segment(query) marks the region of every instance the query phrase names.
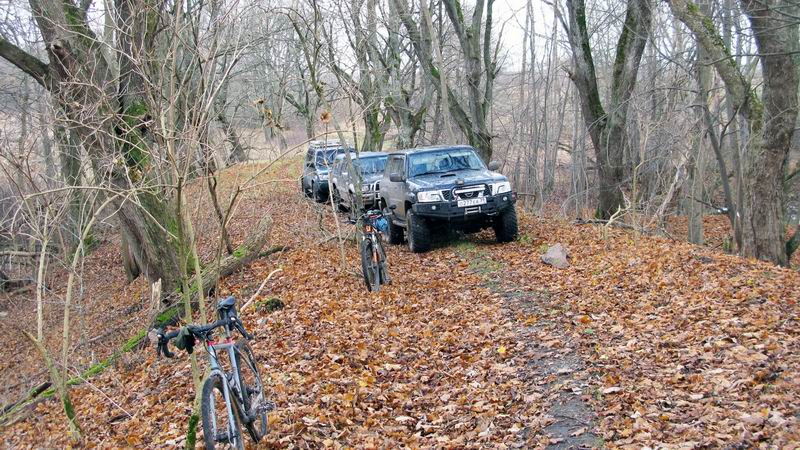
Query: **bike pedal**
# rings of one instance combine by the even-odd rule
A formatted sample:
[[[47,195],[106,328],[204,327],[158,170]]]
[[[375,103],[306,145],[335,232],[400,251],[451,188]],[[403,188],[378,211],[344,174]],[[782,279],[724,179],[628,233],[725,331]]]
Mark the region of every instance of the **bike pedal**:
[[[262,403],[259,408],[263,410],[262,411],[267,413],[272,411],[276,409],[276,404],[272,401],[267,401],[263,403]]]

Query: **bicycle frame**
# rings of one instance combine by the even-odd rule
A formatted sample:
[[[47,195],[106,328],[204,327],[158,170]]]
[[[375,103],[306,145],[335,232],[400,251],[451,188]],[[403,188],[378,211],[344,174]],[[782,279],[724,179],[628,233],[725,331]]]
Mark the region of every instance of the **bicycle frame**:
[[[230,334],[230,329],[226,325],[225,329],[225,338],[223,342],[207,341],[205,347],[209,356],[210,372],[209,377],[217,375],[222,379],[223,389],[223,395],[225,400],[228,417],[229,431],[228,429],[229,436],[233,435],[232,423],[235,423],[235,419],[232,404],[236,405],[236,413],[242,418],[249,422],[250,418],[244,410],[243,405],[242,391],[239,377],[236,375],[239,373],[236,358],[235,344],[232,340]],[[232,368],[230,380],[218,362],[218,351],[227,351]],[[235,395],[231,395],[233,386]],[[244,439],[241,435],[237,439]],[[216,413],[212,408],[212,414]]]

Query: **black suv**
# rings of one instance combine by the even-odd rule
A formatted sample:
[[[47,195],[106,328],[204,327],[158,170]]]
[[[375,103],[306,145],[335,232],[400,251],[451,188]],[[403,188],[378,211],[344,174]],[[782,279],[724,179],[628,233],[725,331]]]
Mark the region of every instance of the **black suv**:
[[[432,233],[454,229],[467,233],[477,232],[488,227],[493,227],[498,242],[509,242],[517,239],[518,229],[515,205],[516,197],[507,178],[493,171],[499,168],[497,163],[490,163],[488,169],[470,146],[440,146],[405,150],[401,152],[390,153],[380,188],[381,201],[384,212],[390,219],[389,240],[393,245],[402,243],[405,229],[410,249],[416,253],[430,250]]]
[[[318,202],[323,202],[328,199],[329,191],[329,176],[330,170],[338,154],[343,154],[354,149],[343,145],[337,140],[329,140],[325,141],[311,141],[309,144],[304,164],[304,168],[301,178],[301,189],[306,196],[312,197]]]

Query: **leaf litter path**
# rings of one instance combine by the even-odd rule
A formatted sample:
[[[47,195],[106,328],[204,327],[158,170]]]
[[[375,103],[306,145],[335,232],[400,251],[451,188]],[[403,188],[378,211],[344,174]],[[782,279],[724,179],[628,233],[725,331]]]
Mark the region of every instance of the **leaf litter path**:
[[[522,447],[597,445],[634,448],[651,447],[782,447],[798,440],[798,357],[797,273],[658,239],[634,239],[628,234],[612,230],[607,241],[593,228],[525,218],[520,243],[496,245],[487,233],[417,256],[398,246],[388,250],[394,284],[378,295],[367,294],[356,271],[359,266],[353,243],[347,245],[347,262],[342,268],[337,247],[319,228],[332,229],[330,211],[298,198],[294,183],[283,183],[247,195],[232,234],[240,241],[248,224],[269,211],[277,219],[271,243],[291,246],[289,250],[260,260],[221,283],[218,294],[248,298],[275,267],[284,268],[261,298],[279,297],[287,307],[274,313],[249,308],[242,319],[259,336],[253,345],[277,407],[263,448],[407,448]],[[148,348],[72,391],[88,447],[181,447],[194,394],[187,358],[156,362],[152,350]],[[2,442],[9,447],[64,447],[66,432],[56,401],[40,402],[31,415],[3,430]],[[540,264],[541,246],[561,241],[572,253],[572,267],[560,271]],[[558,402],[578,398],[582,403],[575,423],[559,424]],[[198,236],[213,236],[213,220],[198,220]],[[293,173],[295,165],[278,167],[273,174]],[[598,418],[589,421],[588,404]],[[255,171],[246,165],[232,172]]]
[[[509,247],[486,245],[478,238],[473,251],[484,267],[493,268],[485,275],[517,302],[517,322],[523,330],[527,329],[545,354],[556,355],[546,365],[570,354],[584,370],[545,379],[576,393],[590,402],[598,418],[598,443],[617,448],[796,448],[800,439],[800,325],[797,302],[800,297],[800,277],[796,271],[722,254],[701,247],[612,230],[605,239],[600,229],[526,218],[520,243]],[[571,267],[561,270],[540,264],[539,254],[556,241],[565,244],[571,253]]]

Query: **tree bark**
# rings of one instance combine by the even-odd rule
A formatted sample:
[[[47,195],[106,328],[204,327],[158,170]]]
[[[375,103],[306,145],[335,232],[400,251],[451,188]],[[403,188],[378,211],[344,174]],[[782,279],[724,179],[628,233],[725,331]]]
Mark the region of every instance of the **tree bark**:
[[[568,24],[561,20],[567,32],[572,51],[574,67],[571,77],[581,95],[581,111],[594,146],[597,163],[599,187],[597,217],[608,220],[623,204],[622,186],[625,181],[624,149],[627,144],[626,122],[629,105],[635,86],[642,54],[650,32],[653,6],[649,0],[628,0],[624,25],[617,44],[610,98],[607,113],[601,102],[586,22],[586,9],[584,0],[567,0]]]
[[[118,80],[102,49],[103,45],[88,25],[85,11],[68,1],[52,0],[30,0],[30,6],[46,47],[49,64],[44,63],[7,42],[0,40],[0,55],[30,75],[47,88],[65,114],[70,134],[75,133],[92,160],[94,167],[101,170],[99,178],[108,180],[111,188],[118,191],[137,189],[131,200],[116,199],[117,216],[132,259],[132,273],[141,272],[151,281],[162,279],[166,289],[175,287],[179,274],[175,241],[158,225],[174,223],[174,219],[169,216],[166,202],[155,193],[137,190],[148,177],[149,161],[147,128],[151,119],[146,100],[145,68],[139,66],[157,24],[158,8],[144,0],[119,0],[116,6],[117,27],[128,32],[120,33],[117,39],[120,75]],[[123,164],[115,164],[121,159]]]
[[[670,6],[673,12],[693,33],[697,41],[708,53],[717,72],[724,81],[729,98],[748,126],[748,138],[747,158],[743,161],[745,178],[739,185],[744,187],[745,199],[737,205],[737,214],[742,217],[742,244],[740,251],[743,256],[753,257],[783,265],[788,264],[784,216],[784,177],[798,113],[798,71],[800,67],[797,57],[800,46],[798,35],[798,21],[795,19],[800,11],[798,4],[781,0],[742,0],[741,5],[749,19],[758,50],[764,81],[760,100],[715,29],[710,18],[702,12],[696,4],[683,0],[670,0]]]
[[[800,14],[800,6],[795,2],[776,0],[742,1],[743,9],[749,18],[759,52],[764,82],[762,93],[763,115],[763,129],[758,151],[750,151],[747,174],[748,196],[745,214],[743,255],[774,262],[785,266],[789,264],[785,242],[784,198],[785,194],[783,182],[798,113],[798,72],[800,65],[797,54],[800,47],[797,18]],[[786,13],[795,19],[786,20]]]

